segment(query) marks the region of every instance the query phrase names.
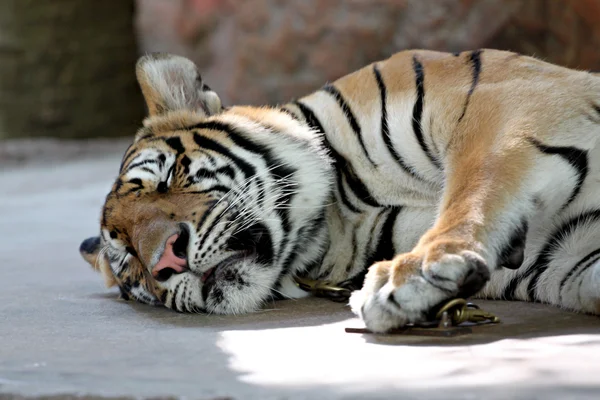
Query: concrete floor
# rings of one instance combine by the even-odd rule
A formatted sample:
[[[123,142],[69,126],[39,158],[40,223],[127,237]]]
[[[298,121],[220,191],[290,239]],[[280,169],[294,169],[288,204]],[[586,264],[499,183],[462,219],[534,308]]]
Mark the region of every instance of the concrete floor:
[[[104,289],[102,279],[81,260],[77,250],[81,239],[97,233],[100,205],[117,171],[124,142],[64,143],[41,141],[0,143],[0,264],[0,400],[24,396],[183,397],[195,399],[349,399],[353,398],[454,399],[551,399],[600,399],[600,318],[567,313],[542,305],[481,301],[477,303],[503,318],[503,324],[478,328],[473,335],[454,338],[420,338],[401,336],[378,336],[344,333],[344,327],[362,327],[345,306],[318,299],[275,302],[259,313],[235,317],[188,315],[118,300],[116,291]]]

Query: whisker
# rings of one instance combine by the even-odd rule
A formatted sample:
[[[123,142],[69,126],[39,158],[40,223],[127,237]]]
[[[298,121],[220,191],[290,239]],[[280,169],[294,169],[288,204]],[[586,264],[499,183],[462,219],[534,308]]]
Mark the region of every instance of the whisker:
[[[252,284],[254,284],[257,286],[265,288],[275,292],[278,293],[285,298],[290,300],[297,301],[298,299],[291,297],[278,290],[271,288],[266,285],[261,284],[257,282],[253,282]]]
[[[99,270],[99,262],[100,258],[104,256],[107,251],[108,253],[109,247],[109,245],[105,245],[99,252],[98,255],[95,260],[94,267],[95,270]]]
[[[337,201],[334,202],[325,204],[326,205],[310,206],[300,206],[282,205],[278,205],[274,208],[277,209],[311,209],[325,207],[337,204]]]

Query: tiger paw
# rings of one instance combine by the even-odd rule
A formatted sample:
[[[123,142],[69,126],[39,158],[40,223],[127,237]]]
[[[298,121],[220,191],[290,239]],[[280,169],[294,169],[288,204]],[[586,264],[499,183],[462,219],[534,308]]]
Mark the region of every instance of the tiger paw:
[[[424,262],[423,257],[410,253],[397,256],[394,260],[377,263],[371,267],[365,279],[365,283],[362,289],[353,293],[350,299],[350,305],[354,313],[361,318],[369,330],[376,332],[383,332],[410,324],[425,322],[433,308],[454,297],[467,297],[473,295],[483,287],[490,277],[489,269],[481,256],[471,251],[463,251],[458,254],[443,254],[437,260]]]

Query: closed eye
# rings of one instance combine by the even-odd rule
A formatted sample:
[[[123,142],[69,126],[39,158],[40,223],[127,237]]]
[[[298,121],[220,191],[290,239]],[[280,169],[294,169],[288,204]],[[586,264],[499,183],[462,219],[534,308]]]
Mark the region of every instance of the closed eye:
[[[144,167],[144,170],[152,172],[152,171],[149,167],[149,166],[158,164],[157,160],[150,159],[142,161],[133,163],[127,167],[127,172],[128,172],[136,168]]]
[[[146,149],[136,156],[126,168],[122,179],[127,182],[131,182],[135,180],[149,182],[157,186],[157,190],[162,193],[166,192],[170,186],[176,161],[176,154],[167,152],[166,153],[156,149]]]
[[[157,186],[156,190],[160,193],[166,193],[171,185],[173,173],[175,168],[175,164],[172,164],[167,173],[167,176],[165,181],[161,181]]]

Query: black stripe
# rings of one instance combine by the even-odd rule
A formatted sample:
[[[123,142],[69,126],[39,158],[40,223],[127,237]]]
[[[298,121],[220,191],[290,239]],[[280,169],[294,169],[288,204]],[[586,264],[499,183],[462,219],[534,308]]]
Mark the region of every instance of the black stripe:
[[[163,168],[166,161],[166,157],[165,154],[161,153],[160,155],[159,153],[158,159],[159,165],[161,169]]]
[[[397,218],[402,209],[401,205],[400,206],[392,207],[385,210],[388,213],[385,221],[379,233],[376,249],[366,260],[364,268],[366,269],[376,262],[390,260],[396,255],[395,247],[393,242],[394,234],[394,226]]]
[[[234,126],[230,124],[217,121],[206,121],[191,126],[186,129],[204,129],[220,131],[227,134],[227,136],[239,146],[247,150],[257,154],[262,154],[268,150],[263,146],[257,143],[239,135]]]
[[[359,213],[362,211],[358,207],[353,204],[348,197],[346,190],[344,186],[344,182],[346,178],[342,172],[336,173],[338,190],[339,195],[342,202],[349,210],[355,213]],[[346,183],[350,188],[350,186],[346,181]]]
[[[423,178],[415,172],[413,168],[409,166],[395,149],[392,143],[388,125],[387,112],[387,90],[379,70],[376,65],[373,65],[373,69],[377,82],[380,93],[381,105],[381,136],[389,152],[401,169],[413,177],[419,180],[423,180]]]
[[[137,253],[133,247],[129,246],[128,245],[125,249],[129,254],[136,258],[139,258]]]
[[[415,74],[417,97],[413,109],[412,127],[418,142],[422,150],[435,167],[441,170],[441,166],[439,162],[433,155],[425,142],[422,127],[422,117],[424,105],[424,73],[423,66],[414,55],[413,57],[413,67]]]
[[[310,128],[323,135],[325,134],[324,129],[320,121],[316,116],[312,110],[312,109],[303,103],[299,101],[294,101],[293,104],[298,107]]]
[[[183,168],[183,173],[187,175],[190,171],[190,168],[189,168],[192,162],[190,158],[186,155],[185,155],[181,158],[180,163],[184,169]]]
[[[593,103],[592,106],[594,109],[596,113],[600,115],[600,106],[597,104]]]
[[[294,120],[298,121],[299,119],[297,115],[291,110],[285,106],[283,106],[280,108],[280,112],[281,111],[293,118]]]
[[[231,188],[230,188],[226,186],[218,185],[214,185],[207,189],[203,190],[190,191],[186,191],[185,194],[209,194],[213,192],[218,191],[223,192],[227,194],[227,193],[231,192]]]
[[[144,134],[145,135],[139,136],[136,141],[137,142],[138,142],[142,140],[148,139],[154,136],[154,134],[151,129],[148,129],[149,132]]]
[[[161,181],[157,186],[156,190],[160,193],[165,193],[169,190],[168,183],[167,183],[169,179],[172,175],[176,165],[174,162],[169,168],[167,172],[167,176],[165,181]],[[164,165],[164,163],[166,159],[163,153],[159,157],[159,158],[161,162],[161,170]]]
[[[215,170],[210,170],[206,168],[200,168],[195,172],[194,178],[214,179],[218,181],[219,175],[225,175],[231,179],[234,179],[235,173],[233,169],[229,166],[225,166],[219,168]]]
[[[171,137],[169,137],[164,140],[167,145],[177,152],[178,155],[183,153],[185,152],[185,148],[182,143],[180,138],[175,136]]]
[[[376,165],[370,156],[367,150],[362,137],[362,131],[352,111],[342,95],[336,87],[332,85],[325,85],[322,90],[332,95],[342,110],[348,121],[366,157],[373,166],[377,166]]]
[[[182,299],[182,306],[180,310],[182,312],[190,312],[190,311],[187,306],[187,302],[188,292],[187,287],[188,283],[186,280],[183,288]]]
[[[213,285],[212,295],[213,297],[213,301],[218,304],[222,303],[224,299],[224,295],[222,289],[218,287],[214,287]]]
[[[129,159],[136,151],[137,149],[132,147],[135,145],[132,142],[127,148],[124,154],[125,154],[121,162],[120,166],[119,171],[123,171],[122,170],[125,164]]]
[[[182,279],[176,286],[173,291],[172,294],[169,308],[179,311],[179,310],[176,306],[176,298],[178,294],[178,292],[183,281]]]
[[[518,269],[522,264],[524,257],[525,241],[528,230],[528,222],[523,218],[521,222],[512,232],[508,240],[502,248],[499,253],[497,265],[500,266],[511,269]]]
[[[576,197],[579,193],[588,173],[588,156],[587,151],[572,147],[554,147],[545,145],[533,138],[529,138],[530,142],[536,146],[540,152],[550,155],[558,155],[570,164],[576,171],[578,176],[576,185],[566,203],[562,206],[561,210],[566,208]]]
[[[395,291],[391,291],[388,297],[388,302],[394,305],[398,310],[402,310],[402,308],[395,298]]]
[[[382,212],[388,212],[386,220],[380,232],[376,248],[374,252],[367,257],[364,264],[363,270],[349,280],[354,288],[359,289],[363,286],[365,277],[370,266],[375,263],[381,261],[390,260],[394,258],[396,254],[396,250],[393,242],[394,236],[394,226],[399,215],[403,208],[402,206],[393,206]]]
[[[373,264],[375,258],[374,253],[376,252],[376,248],[378,244],[381,239],[381,231],[376,230],[381,227],[379,226],[380,222],[384,217],[388,210],[387,208],[383,208],[378,212],[366,237],[369,241],[363,246],[364,250],[364,260],[363,267],[361,270],[372,264]],[[346,268],[346,273],[349,273],[351,269],[352,263],[350,263]],[[354,248],[354,242],[353,245]]]
[[[430,131],[431,142],[433,149],[435,155],[436,153],[436,159],[439,159],[440,155],[439,149],[434,139],[435,134],[434,133],[434,120],[433,116],[430,116],[430,125],[429,123]]]
[[[579,276],[585,271],[599,259],[600,259],[600,248],[587,255],[574,265],[572,269],[565,275],[561,281],[560,286],[559,293],[561,293],[564,287],[571,277],[575,279]]]
[[[129,265],[125,263],[125,262],[127,258],[127,254],[121,258],[117,267],[117,271],[115,274],[117,278],[122,278],[122,274],[124,273],[127,266]]]
[[[326,140],[324,130],[319,120],[309,107],[298,101],[297,100],[294,104],[299,108],[303,116],[310,128],[321,134],[323,146],[333,159],[333,166],[335,170],[338,192],[343,204],[352,212],[359,213],[361,209],[359,209],[351,203],[346,194],[343,184],[344,177],[341,166],[345,166],[348,164],[344,157],[341,156],[338,152],[334,150],[330,143]]]
[[[289,241],[289,237],[287,234],[282,241],[280,249],[278,253],[278,259],[277,259],[280,263],[278,264],[282,266],[282,269],[279,273],[275,284],[273,288],[280,287],[281,281],[288,273],[291,267],[291,264],[298,254],[299,245],[298,240],[292,247],[292,248],[282,263],[281,258],[285,247]]]
[[[229,179],[233,180],[235,177],[235,170],[229,166],[225,165],[227,166],[220,167],[216,169],[215,173],[217,174],[226,175]]]
[[[126,301],[130,300],[130,298],[127,292],[127,288],[126,288],[123,286],[119,286],[120,294],[122,299]]]
[[[200,182],[199,178],[210,178],[218,180],[218,174],[223,173],[228,176],[232,181],[235,177],[235,170],[231,167],[227,165],[214,170],[210,170],[206,168],[201,168],[194,174],[190,176],[190,168],[191,162],[190,158],[184,155],[179,163],[184,167],[183,171],[186,181],[184,188],[187,188]],[[207,152],[200,150],[198,152],[209,158],[211,166],[215,167],[216,163],[213,156]],[[203,190],[204,194],[210,190]],[[230,190],[227,188],[226,192]]]
[[[334,166],[337,174],[344,174],[349,187],[357,198],[368,205],[375,207],[382,207],[372,196],[367,188],[357,176],[351,164],[341,154],[336,151],[327,139],[321,123],[309,107],[298,101],[294,102],[301,111],[309,126],[318,132],[322,133],[321,137],[323,146],[334,160]],[[341,196],[344,191],[340,187],[341,180],[338,176],[338,190]],[[349,199],[343,200],[344,204],[349,203]]]
[[[523,274],[514,277],[505,288],[503,298],[510,300],[515,300],[517,286],[528,277],[533,275],[528,284],[527,290],[529,299],[534,300],[535,289],[539,277],[545,272],[548,267],[553,250],[556,249],[561,240],[572,234],[580,225],[600,219],[600,209],[586,212],[570,219],[564,223],[551,234],[548,240],[538,255],[536,261],[525,270]]]
[[[471,52],[469,59],[470,64],[471,62],[472,74],[472,82],[465,101],[461,115],[458,120],[459,124],[464,117],[470,101],[470,99],[478,83],[480,75],[481,69],[481,56],[482,50],[476,50]]]
[[[324,207],[313,220],[309,224],[302,227],[298,230],[296,244],[295,248],[288,256],[288,258],[284,264],[284,269],[289,270],[287,266],[291,266],[293,259],[297,258],[298,252],[294,250],[298,248],[305,248],[310,242],[314,242],[316,238],[320,237],[323,230],[327,229],[326,222],[326,210]],[[321,255],[310,264],[304,266],[304,273],[306,274],[316,268],[320,267],[326,254],[319,254]],[[278,279],[278,284],[283,275],[281,273]]]
[[[127,183],[137,185],[141,187],[143,187],[143,184],[141,179],[139,178],[134,178],[129,181],[125,182]]]
[[[146,304],[153,305],[157,305],[157,301],[155,297],[145,292],[141,292],[137,294],[130,293],[134,295],[137,301]]]
[[[356,173],[350,163],[344,160],[346,164],[339,164],[344,166],[345,168],[341,167],[339,172],[343,174],[348,186],[356,197],[361,201],[370,206],[377,208],[383,206],[375,200],[370,193],[368,189],[360,179],[356,175]]]
[[[153,173],[155,172],[151,169],[147,167],[141,167],[141,170],[151,173]]]
[[[227,148],[221,144],[217,142],[212,139],[208,138],[197,133],[194,133],[194,140],[197,145],[201,148],[213,151],[222,155],[228,158],[234,162],[241,170],[245,178],[252,177],[256,175],[256,170],[254,166],[234,154]]]
[[[326,222],[326,218],[325,209],[322,209],[316,218],[311,223],[311,225],[301,227],[297,233],[296,243],[289,253],[285,260],[281,264],[283,267],[278,276],[276,283],[273,287],[279,289],[281,284],[281,280],[287,275],[292,264],[298,256],[298,249],[305,247],[307,243],[315,239],[315,235],[319,234],[319,230],[323,229]],[[307,272],[320,265],[313,264],[311,265],[306,265],[304,271]]]
[[[294,103],[299,109],[303,115],[304,119],[311,129],[324,136],[325,132],[323,127],[319,120],[311,109],[307,106],[299,101],[295,101]],[[334,162],[337,162],[337,159],[334,158]]]
[[[196,226],[197,231],[200,232],[206,220],[211,213],[214,208],[218,203],[218,201],[217,200],[213,200],[209,202],[207,210],[203,213]]]
[[[204,230],[203,228],[204,232],[199,239],[196,246],[198,250],[203,249],[204,246],[210,234],[213,233],[215,226],[223,221],[223,212],[213,218],[209,225]],[[211,210],[207,210],[197,225],[200,231],[200,225],[205,223],[206,218],[210,213],[211,215],[212,207]],[[226,229],[232,225],[230,220],[227,227],[222,230],[223,233]],[[197,257],[199,256],[200,258],[204,257],[204,253],[200,254],[197,253]]]
[[[206,305],[207,300],[208,302],[208,297],[210,294],[210,290],[216,286],[212,285],[208,285],[204,284],[206,285],[202,285],[202,291],[201,289],[202,297],[204,300],[204,304]]]
[[[279,158],[275,156],[270,149],[263,145],[248,139],[240,134],[232,125],[215,121],[205,122],[189,127],[189,129],[207,129],[225,132],[230,139],[238,146],[246,150],[257,154],[263,157],[270,169],[270,173],[279,179],[288,178],[294,174],[295,170],[283,164]]]
[[[129,189],[124,193],[118,193],[117,196],[122,197],[134,192],[144,189],[144,186],[142,180],[138,178],[134,178],[124,183],[129,184],[135,185],[133,187]]]

